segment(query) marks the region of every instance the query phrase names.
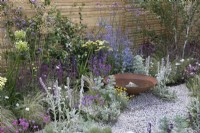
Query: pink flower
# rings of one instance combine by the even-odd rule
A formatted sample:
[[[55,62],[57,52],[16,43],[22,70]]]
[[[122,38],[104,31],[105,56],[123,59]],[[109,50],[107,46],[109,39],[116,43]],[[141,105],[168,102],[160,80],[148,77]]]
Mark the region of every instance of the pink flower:
[[[12,123],[12,125],[16,126],[17,124],[18,126],[18,120],[14,120]]]

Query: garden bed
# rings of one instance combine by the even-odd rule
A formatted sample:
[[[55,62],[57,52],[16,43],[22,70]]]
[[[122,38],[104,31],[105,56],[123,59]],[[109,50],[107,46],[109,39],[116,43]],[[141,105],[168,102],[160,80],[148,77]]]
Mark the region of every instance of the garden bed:
[[[159,129],[159,121],[165,117],[170,118],[171,120],[175,118],[178,115],[187,117],[188,113],[188,109],[187,108],[191,100],[189,91],[185,84],[180,84],[182,85],[174,86],[170,87],[170,91],[176,91],[177,97],[177,98],[174,102],[172,101],[164,101],[160,99],[159,99],[152,94],[152,91],[148,91],[147,93],[143,93],[135,97],[129,101],[128,109],[127,109],[119,116],[118,121],[114,125],[110,125],[112,128],[113,133],[147,133],[147,129],[149,128],[149,123],[151,123],[151,129],[152,133],[156,133]]]

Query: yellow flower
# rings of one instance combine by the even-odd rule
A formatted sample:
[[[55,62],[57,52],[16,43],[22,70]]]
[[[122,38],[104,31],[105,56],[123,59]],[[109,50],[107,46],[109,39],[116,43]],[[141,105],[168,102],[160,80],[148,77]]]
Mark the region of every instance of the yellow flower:
[[[15,31],[14,36],[15,34],[15,38],[18,40],[22,40],[25,39],[26,35],[26,32],[22,30],[18,30],[20,31]]]
[[[0,90],[2,90],[5,85],[5,84],[7,80],[6,78],[0,76]]]
[[[21,41],[21,40],[15,43],[17,44],[15,46],[17,50],[22,51],[26,51],[30,48],[28,48],[28,43],[24,41]]]

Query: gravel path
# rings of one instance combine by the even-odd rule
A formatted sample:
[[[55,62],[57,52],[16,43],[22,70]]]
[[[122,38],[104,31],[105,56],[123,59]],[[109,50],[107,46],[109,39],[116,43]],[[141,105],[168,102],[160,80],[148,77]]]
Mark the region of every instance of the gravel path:
[[[158,130],[159,120],[163,118],[165,116],[170,119],[174,118],[177,114],[180,115],[186,115],[187,113],[187,105],[188,107],[190,101],[189,92],[184,83],[182,85],[170,87],[170,90],[175,90],[177,95],[177,98],[175,102],[168,102],[157,98],[150,92],[143,93],[133,98],[130,102],[128,108],[122,113],[118,119],[117,124],[116,122],[113,126],[112,124],[112,129],[113,133],[147,133],[147,129],[149,121],[152,125],[152,133],[156,132]]]

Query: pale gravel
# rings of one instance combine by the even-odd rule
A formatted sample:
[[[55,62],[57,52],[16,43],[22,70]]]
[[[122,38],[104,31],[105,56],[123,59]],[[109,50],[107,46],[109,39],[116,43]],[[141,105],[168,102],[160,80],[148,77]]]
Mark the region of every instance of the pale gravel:
[[[164,116],[170,119],[174,119],[176,115],[185,116],[189,113],[187,108],[189,104],[191,99],[189,95],[189,93],[190,93],[185,84],[180,84],[182,85],[174,86],[169,88],[170,91],[175,91],[177,96],[177,98],[174,102],[164,101],[154,96],[151,91],[144,93],[134,97],[129,103],[128,108],[124,112],[123,111],[119,117],[117,122],[113,125],[110,124],[113,133],[148,133],[147,131],[148,123],[152,123],[152,133],[154,133],[158,131],[159,122]],[[104,126],[106,125],[101,125]]]

